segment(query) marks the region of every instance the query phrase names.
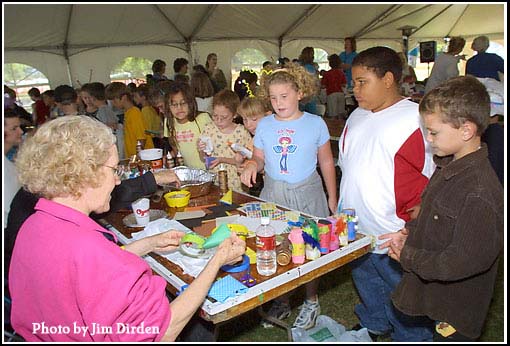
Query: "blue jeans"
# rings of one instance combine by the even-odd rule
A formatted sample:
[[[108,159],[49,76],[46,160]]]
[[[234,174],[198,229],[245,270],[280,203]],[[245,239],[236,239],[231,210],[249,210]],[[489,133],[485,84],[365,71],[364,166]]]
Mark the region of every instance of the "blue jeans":
[[[414,317],[404,314],[394,307],[391,301],[391,295],[394,290],[400,281],[402,276],[402,270],[400,264],[392,259],[386,254],[378,254],[370,253],[352,262],[352,277],[361,299],[361,303],[355,306],[355,311],[360,321],[361,326],[365,327],[375,334],[382,334],[391,333],[392,341],[432,341],[434,322],[425,316]]]

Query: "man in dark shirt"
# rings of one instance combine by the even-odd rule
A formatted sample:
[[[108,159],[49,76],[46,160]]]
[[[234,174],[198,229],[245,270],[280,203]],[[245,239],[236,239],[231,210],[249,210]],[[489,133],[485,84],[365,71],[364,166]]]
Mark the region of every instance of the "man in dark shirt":
[[[480,78],[492,78],[499,81],[500,79],[498,72],[504,73],[504,60],[496,54],[486,52],[490,43],[487,36],[480,36],[475,38],[472,44],[471,48],[478,53],[466,62],[466,69],[465,73]]]

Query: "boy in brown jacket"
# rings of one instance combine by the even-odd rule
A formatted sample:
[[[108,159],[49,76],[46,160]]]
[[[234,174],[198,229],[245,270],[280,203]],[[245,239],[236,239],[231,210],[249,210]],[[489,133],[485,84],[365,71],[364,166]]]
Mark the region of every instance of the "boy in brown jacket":
[[[411,221],[399,232],[380,236],[379,239],[390,239],[380,247],[389,247],[388,256],[400,262],[404,271],[403,277],[392,297],[395,307],[409,315],[425,315],[437,322],[433,341],[475,341],[481,333],[493,293],[499,257],[503,248],[504,206],[502,187],[488,159],[487,145],[479,139],[488,124],[490,111],[490,98],[483,84],[473,77],[465,76],[450,79],[426,94],[418,107],[427,131],[426,139],[430,142],[435,154],[434,158],[437,168],[422,195],[421,210],[417,219]]]

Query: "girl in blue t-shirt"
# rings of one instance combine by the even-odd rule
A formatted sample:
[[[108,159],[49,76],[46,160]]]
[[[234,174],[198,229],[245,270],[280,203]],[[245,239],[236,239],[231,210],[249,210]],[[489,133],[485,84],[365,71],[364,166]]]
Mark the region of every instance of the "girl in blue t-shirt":
[[[326,217],[335,211],[337,205],[336,174],[330,144],[330,135],[326,124],[321,117],[299,110],[299,100],[315,93],[317,86],[312,77],[301,65],[291,63],[287,68],[275,71],[265,79],[259,90],[261,97],[269,99],[275,113],[260,119],[254,139],[254,147],[252,160],[247,160],[240,180],[250,188],[255,181],[257,172],[265,170],[265,182],[260,197],[265,200],[277,203],[286,207],[319,217]],[[314,326],[316,318],[320,313],[317,293],[318,279],[306,285],[306,299],[293,326],[307,329]],[[279,319],[286,318],[291,314],[288,296],[275,301],[268,314]],[[324,191],[321,178],[316,170],[318,162],[327,192],[327,198]]]

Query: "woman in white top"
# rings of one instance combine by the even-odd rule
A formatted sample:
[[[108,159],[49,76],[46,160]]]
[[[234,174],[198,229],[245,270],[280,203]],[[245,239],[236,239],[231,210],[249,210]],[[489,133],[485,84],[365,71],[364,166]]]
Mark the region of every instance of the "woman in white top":
[[[460,59],[465,59],[465,55],[457,56],[463,49],[465,45],[465,39],[461,37],[451,37],[449,43],[447,53],[440,53],[436,58],[429,78],[428,79],[425,89],[425,94],[443,82],[451,78],[459,76],[459,71],[457,66]]]

